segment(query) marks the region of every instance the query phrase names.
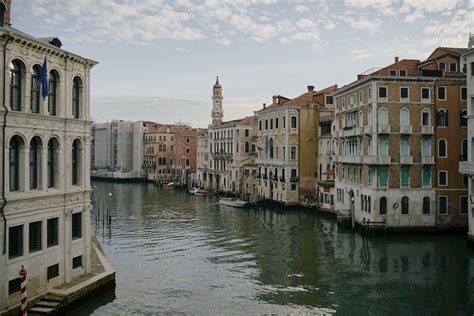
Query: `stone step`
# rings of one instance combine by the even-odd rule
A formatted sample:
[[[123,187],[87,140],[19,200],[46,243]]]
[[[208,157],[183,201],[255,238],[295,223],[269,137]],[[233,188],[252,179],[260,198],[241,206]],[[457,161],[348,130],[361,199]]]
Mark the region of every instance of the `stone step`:
[[[41,300],[35,303],[35,308],[36,306],[43,307],[54,308],[60,304],[60,302],[55,301],[51,301]]]
[[[53,312],[54,310],[53,308],[41,307],[34,306],[28,310],[28,312],[40,314],[47,314]]]
[[[64,298],[59,296],[48,294],[40,299],[43,301],[46,301],[59,302],[63,301]]]

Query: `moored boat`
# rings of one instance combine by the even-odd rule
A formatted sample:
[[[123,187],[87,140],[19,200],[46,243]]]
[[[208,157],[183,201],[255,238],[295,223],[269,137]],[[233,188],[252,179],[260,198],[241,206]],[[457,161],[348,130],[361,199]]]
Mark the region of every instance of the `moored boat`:
[[[174,189],[175,187],[175,186],[174,182],[173,182],[163,185],[163,188],[166,189]]]
[[[247,202],[237,198],[223,198],[219,200],[219,204],[222,205],[234,207],[239,208],[243,208],[247,203]]]
[[[192,195],[196,194],[196,192],[200,189],[198,188],[192,188],[188,190],[190,194],[194,194]]]
[[[193,193],[197,196],[211,196],[215,195],[215,192],[214,191],[204,190],[200,190],[200,189],[194,192],[196,193]]]

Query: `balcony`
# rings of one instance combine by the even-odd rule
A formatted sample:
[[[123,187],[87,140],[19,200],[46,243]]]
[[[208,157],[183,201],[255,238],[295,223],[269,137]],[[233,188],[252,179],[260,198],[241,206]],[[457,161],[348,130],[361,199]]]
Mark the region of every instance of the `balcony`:
[[[421,126],[421,133],[424,134],[434,134],[434,127],[432,126]]]
[[[268,177],[265,173],[262,177],[262,179],[267,180],[268,178]]]
[[[410,126],[400,126],[400,134],[412,134],[412,127]]]
[[[422,164],[434,164],[434,156],[422,156]]]
[[[279,177],[280,181],[281,182],[286,182],[285,177],[281,176]]]
[[[364,133],[367,134],[371,134],[372,132],[372,126],[364,126]]]
[[[400,156],[400,164],[413,164],[413,156]]]
[[[472,175],[474,175],[474,162],[470,161],[461,161],[463,162],[459,162],[459,172],[463,174]]]
[[[384,165],[391,164],[391,156],[364,156],[363,159],[364,163],[367,164]]]
[[[335,181],[333,180],[320,180],[322,181],[318,181],[317,184],[322,187],[327,188],[334,188],[335,186]]]
[[[276,176],[272,176],[271,180],[277,182],[278,181],[278,177],[275,175]]]
[[[390,126],[388,125],[378,125],[378,133],[381,134],[389,134],[390,132]]]
[[[290,182],[298,182],[299,181],[299,177],[291,177],[290,180]]]

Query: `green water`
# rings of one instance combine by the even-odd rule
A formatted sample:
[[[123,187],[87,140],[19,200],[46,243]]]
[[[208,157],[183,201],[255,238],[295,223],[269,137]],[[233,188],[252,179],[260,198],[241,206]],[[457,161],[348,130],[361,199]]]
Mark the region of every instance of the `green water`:
[[[225,314],[253,315],[258,314],[300,314],[379,315],[471,315],[474,310],[474,250],[467,248],[464,235],[364,236],[351,230],[339,228],[333,218],[300,209],[286,209],[282,208],[242,210],[219,206],[217,197],[197,197],[180,190],[168,191],[145,184],[118,184],[95,182],[94,200],[107,201],[108,192],[112,192],[113,221],[110,229],[97,223],[94,211],[92,215],[92,226],[117,271],[117,287],[75,310],[71,315],[147,315],[167,313],[208,315]]]

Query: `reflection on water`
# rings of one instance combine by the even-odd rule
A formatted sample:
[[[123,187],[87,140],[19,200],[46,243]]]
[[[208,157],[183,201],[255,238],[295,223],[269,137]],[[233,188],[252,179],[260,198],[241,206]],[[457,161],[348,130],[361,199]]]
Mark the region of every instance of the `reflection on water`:
[[[368,314],[468,314],[474,312],[474,252],[466,246],[464,236],[434,235],[367,237],[339,228],[333,219],[298,209],[247,210],[219,207],[216,197],[195,197],[184,191],[162,190],[146,184],[117,184],[96,182],[97,189],[92,199],[106,202],[108,193],[112,192],[112,223],[109,229],[92,214],[92,225],[117,271],[116,298],[112,301],[98,297],[95,305],[86,305],[74,312],[78,315],[87,314],[95,308],[94,315],[178,313],[199,314],[260,314],[264,313],[291,314],[309,313]]]

